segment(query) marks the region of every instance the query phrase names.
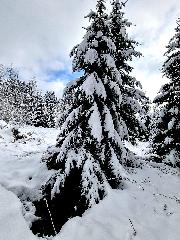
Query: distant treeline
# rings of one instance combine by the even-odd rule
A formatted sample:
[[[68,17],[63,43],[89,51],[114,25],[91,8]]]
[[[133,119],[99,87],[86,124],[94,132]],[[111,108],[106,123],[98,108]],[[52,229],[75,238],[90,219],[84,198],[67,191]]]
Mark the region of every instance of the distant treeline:
[[[31,80],[27,82],[21,80],[17,71],[12,67],[6,67],[0,64],[0,119],[9,122],[17,124],[26,124],[35,126],[40,127],[38,126],[47,127],[55,127],[55,120],[60,104],[60,100],[58,99],[53,91],[48,91],[44,94],[37,88],[37,84],[35,79]]]

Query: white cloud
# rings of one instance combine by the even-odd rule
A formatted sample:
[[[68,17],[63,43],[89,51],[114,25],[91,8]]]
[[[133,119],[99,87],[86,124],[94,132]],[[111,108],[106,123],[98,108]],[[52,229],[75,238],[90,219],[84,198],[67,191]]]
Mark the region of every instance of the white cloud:
[[[70,0],[72,1],[62,0],[0,0],[0,63],[8,64],[12,63],[23,71],[23,75],[27,78],[31,78],[32,76],[36,76],[40,86],[44,89],[51,88],[53,91],[59,88],[61,93],[64,86],[61,82],[65,79],[55,79],[49,83],[47,73],[50,71],[64,70],[71,71],[71,64],[69,56],[70,51],[74,45],[81,41],[84,33],[83,26],[87,26],[88,22],[84,17],[92,7],[93,10],[97,0]],[[151,97],[155,95],[163,81],[159,69],[163,60],[162,56],[169,39],[174,34],[175,21],[179,15],[177,10],[180,5],[179,1],[175,0],[135,0],[137,1],[129,0],[125,7],[126,15],[136,26],[132,28],[130,34],[143,44],[140,49],[145,57],[140,60],[135,61],[134,66],[137,69],[133,72],[143,83],[144,88]]]
[[[174,29],[176,26],[176,21],[180,14],[178,10],[180,7],[180,2],[176,0],[158,0],[137,0],[133,5],[131,0],[127,4],[127,14],[135,25],[137,26],[129,33],[133,36],[142,44],[139,48],[143,55],[143,59],[137,60],[133,63],[135,76],[142,82],[144,89],[149,97],[153,99],[159,90],[162,84],[168,81],[166,78],[162,77],[161,69],[163,62],[165,59],[164,54],[166,50],[166,47],[170,39],[174,34]]]
[[[51,90],[55,92],[57,97],[58,95],[59,97],[62,96],[64,88],[65,88],[65,86],[64,82],[59,79],[56,79],[56,80],[48,82],[46,82],[45,86],[44,83],[41,81],[39,84],[39,86],[40,88],[45,90],[46,91],[50,89]]]
[[[70,1],[60,0],[0,0],[0,63],[9,64],[13,63],[14,66],[18,67],[26,78],[31,78],[32,76],[36,76],[37,80],[47,81],[47,77],[46,73],[50,71],[64,70],[71,71],[71,65],[69,55],[69,53],[73,46],[79,42],[83,34],[82,26],[87,24],[83,17],[84,15],[88,13],[90,8],[94,6],[94,0],[85,1],[83,0]]]

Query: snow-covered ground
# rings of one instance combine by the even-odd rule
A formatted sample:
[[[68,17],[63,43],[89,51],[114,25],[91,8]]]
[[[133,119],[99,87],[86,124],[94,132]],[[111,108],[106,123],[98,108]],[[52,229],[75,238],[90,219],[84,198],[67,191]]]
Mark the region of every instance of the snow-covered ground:
[[[180,230],[179,226],[180,218],[180,173],[168,167],[160,164],[158,168],[153,164],[147,164],[145,161],[141,168],[133,169],[131,175],[131,179],[125,183],[124,190],[112,190],[107,197],[97,205],[86,212],[82,218],[78,217],[69,220],[64,226],[62,230],[53,240],[145,240],[180,240]],[[28,214],[25,215],[26,221],[23,216],[23,205],[18,198],[23,199],[23,194],[32,198],[38,195],[38,188],[47,177],[49,173],[44,164],[40,163],[41,156],[48,146],[54,144],[58,133],[57,129],[48,129],[29,127],[24,127],[19,130],[27,136],[24,142],[23,139],[13,143],[13,139],[10,126],[3,126],[1,122],[0,127],[0,240],[38,240],[39,238],[33,235],[28,226]],[[138,147],[127,146],[142,158],[144,157],[148,147],[147,143],[139,143]],[[29,213],[29,220],[33,217]]]
[[[20,201],[12,192],[8,191],[0,185],[0,240],[37,240],[37,239],[32,233],[29,229],[27,224],[25,220],[22,215],[22,205]]]
[[[27,199],[31,200],[37,197],[39,194],[38,190],[41,185],[47,178],[50,173],[46,168],[46,166],[40,162],[43,153],[47,148],[49,146],[55,144],[58,130],[54,129],[50,129],[27,127],[19,128],[20,133],[25,135],[26,138],[15,142],[12,133],[12,126],[7,125],[0,120],[0,240],[32,240],[37,239],[28,228],[28,222],[31,222],[34,213],[31,205],[31,201],[28,202]],[[21,204],[17,196],[24,202]],[[24,211],[23,204],[26,208],[26,212]],[[24,213],[26,220],[24,218],[22,213]]]
[[[8,126],[0,129],[0,184],[12,191],[18,194],[18,190],[22,192],[22,190],[31,192],[39,187],[43,181],[47,178],[48,171],[46,171],[45,165],[40,162],[43,153],[49,145],[55,144],[58,131],[57,129],[50,129],[29,127],[19,128],[20,133],[25,135],[26,138],[19,140],[15,142],[12,133],[12,126]]]

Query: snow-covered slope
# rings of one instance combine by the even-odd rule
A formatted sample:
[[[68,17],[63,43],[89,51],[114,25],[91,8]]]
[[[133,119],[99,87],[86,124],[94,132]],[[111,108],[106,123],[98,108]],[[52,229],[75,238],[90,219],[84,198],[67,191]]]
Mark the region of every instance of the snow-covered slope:
[[[96,206],[86,212],[82,218],[78,217],[69,220],[64,226],[62,230],[53,240],[133,240],[179,240],[180,232],[179,224],[180,220],[180,172],[160,164],[158,168],[153,164],[148,164],[144,161],[142,168],[132,169],[131,178],[124,185],[124,190],[116,190],[110,191],[108,196]],[[37,190],[42,183],[47,178],[49,173],[44,164],[40,163],[42,152],[46,149],[48,145],[54,145],[58,131],[55,129],[49,129],[29,127],[20,128],[20,131],[28,137],[24,140],[20,140],[14,143],[11,131],[11,126],[2,126],[0,129],[0,224],[0,240],[38,240],[39,238],[33,235],[23,217],[23,208],[17,196],[23,199],[23,194],[33,197],[37,195]],[[127,146],[143,159],[148,145],[141,143],[135,148],[129,145]],[[28,220],[27,213],[26,220]]]
[[[42,155],[49,145],[55,144],[58,131],[57,129],[50,129],[30,127],[19,128],[20,133],[26,136],[24,139],[20,140],[14,142],[14,139],[12,133],[12,126],[7,126],[0,129],[0,184],[11,190],[17,194],[18,188],[20,192],[23,188],[31,191],[38,188],[46,178],[48,173],[46,169],[45,165],[40,162]]]
[[[33,218],[34,209],[32,208],[30,200],[28,203],[27,199],[32,199],[39,196],[38,190],[41,185],[46,179],[50,173],[46,168],[46,166],[40,162],[42,154],[47,148],[50,145],[55,144],[56,138],[59,130],[54,129],[50,129],[30,127],[19,128],[20,133],[25,135],[26,138],[15,142],[11,131],[13,127],[5,124],[0,120],[0,240],[32,240],[37,239],[29,229],[28,225]],[[23,206],[18,199],[17,196],[24,202],[27,211],[25,213]],[[27,221],[27,223],[23,217],[23,212]],[[10,192],[4,189],[10,190]]]
[[[29,229],[27,224],[24,219],[22,215],[22,206],[20,200],[11,192],[6,190],[1,185],[0,187],[0,240],[37,240],[37,239],[32,233]]]

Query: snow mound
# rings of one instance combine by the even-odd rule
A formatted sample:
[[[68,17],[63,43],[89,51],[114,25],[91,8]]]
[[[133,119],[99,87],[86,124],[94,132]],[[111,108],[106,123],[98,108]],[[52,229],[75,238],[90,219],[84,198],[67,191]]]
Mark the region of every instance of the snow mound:
[[[0,240],[37,240],[37,239],[32,233],[29,229],[27,224],[22,214],[22,206],[20,201],[12,192],[8,191],[5,189],[0,185]]]
[[[32,221],[35,219],[34,212],[35,214],[35,209],[31,202],[41,196],[39,189],[49,176],[52,172],[47,170],[46,165],[41,162],[41,158],[43,153],[49,145],[55,145],[56,137],[59,131],[56,129],[52,129],[38,128],[27,126],[22,127],[18,128],[18,132],[26,137],[15,142],[12,133],[13,126],[3,123],[3,128],[0,127],[0,185],[1,185],[8,190],[12,191],[22,202],[21,211],[29,226],[31,226]],[[9,201],[9,207],[13,209],[14,208],[14,202]],[[1,210],[0,211],[0,218],[4,219],[3,218]],[[8,226],[4,229],[8,234]],[[1,231],[0,232],[0,240],[1,240]],[[2,240],[7,240],[4,237]],[[18,240],[22,240],[20,237]],[[8,219],[8,216],[5,217]]]
[[[20,192],[31,192],[31,194],[41,186],[43,181],[49,176],[50,172],[47,171],[45,164],[42,164],[41,161],[42,153],[46,150],[49,145],[55,145],[56,137],[58,133],[58,129],[50,129],[30,127],[30,126],[21,127],[18,129],[20,133],[26,136],[25,138],[14,142],[12,131],[13,126],[8,125],[0,130],[0,184],[7,188],[8,190],[12,190],[15,194],[19,196]]]

